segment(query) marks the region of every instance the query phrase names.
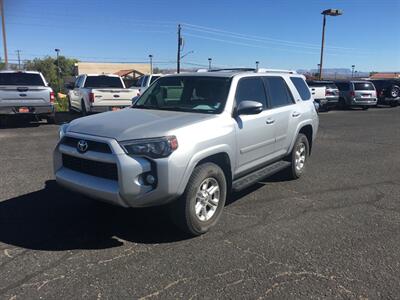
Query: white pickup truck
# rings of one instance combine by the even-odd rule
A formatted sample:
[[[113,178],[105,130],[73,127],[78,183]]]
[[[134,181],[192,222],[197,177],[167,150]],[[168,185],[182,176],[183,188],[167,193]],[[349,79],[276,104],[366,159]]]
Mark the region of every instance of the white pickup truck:
[[[85,74],[77,76],[75,83],[67,84],[65,88],[69,89],[68,96],[68,101],[70,110],[80,111],[83,116],[93,112],[102,112],[120,109],[131,105],[131,99],[137,95],[137,89],[130,89],[126,88],[122,78],[116,75],[94,74]]]
[[[53,91],[41,73],[36,71],[0,71],[0,116],[7,116],[12,115],[28,117],[34,117],[37,119],[46,118],[49,123],[54,123],[54,106],[55,96]]]
[[[138,92],[136,96],[140,96],[154,81],[161,77],[165,75],[166,74],[150,74],[148,75],[143,75],[139,77],[135,85],[134,85],[130,88],[134,88],[138,89]]]
[[[319,105],[319,109],[322,110],[326,107],[328,101],[326,98],[326,86],[318,85],[316,85],[312,82],[314,81],[308,81],[307,79],[307,83],[311,92],[313,98],[315,102],[317,102]]]

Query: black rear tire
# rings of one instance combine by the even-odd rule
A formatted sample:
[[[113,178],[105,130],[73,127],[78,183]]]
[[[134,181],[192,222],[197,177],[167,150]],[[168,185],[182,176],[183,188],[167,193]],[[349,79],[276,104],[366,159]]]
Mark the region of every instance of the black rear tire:
[[[347,104],[346,106],[345,99],[343,98],[339,98],[338,107],[338,108],[342,110],[346,110],[347,108]]]
[[[367,106],[363,106],[362,109],[364,110],[368,110],[370,108]]]
[[[53,114],[46,117],[46,119],[47,123],[50,124],[54,124],[56,123],[55,114]]]
[[[291,153],[288,157],[288,159],[291,163],[291,166],[288,168],[287,173],[287,177],[290,179],[296,179],[300,178],[305,171],[306,164],[309,156],[310,150],[309,142],[305,134],[299,133],[299,134],[294,145]],[[296,152],[302,147],[303,144],[305,147],[305,157],[303,167],[299,169],[297,166],[296,161],[297,156]]]
[[[169,205],[169,209],[171,220],[174,223],[183,231],[193,236],[197,236],[205,233],[215,226],[221,215],[225,204],[227,192],[227,185],[225,176],[223,170],[217,165],[213,163],[204,163],[195,168],[189,180],[183,195],[178,199]],[[198,197],[199,189],[204,181],[209,178],[215,179],[219,186],[219,199],[217,207],[213,215],[207,220],[202,221],[196,214],[196,204]]]
[[[81,113],[82,117],[83,117],[87,116],[87,112],[85,104],[83,98],[81,101]]]

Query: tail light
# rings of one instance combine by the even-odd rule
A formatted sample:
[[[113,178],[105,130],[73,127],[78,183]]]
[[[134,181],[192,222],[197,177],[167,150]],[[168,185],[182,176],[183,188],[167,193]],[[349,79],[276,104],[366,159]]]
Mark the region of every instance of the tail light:
[[[140,96],[140,92],[138,92],[137,95],[137,97]]]
[[[90,94],[89,92],[89,102],[92,103],[94,102],[94,97],[95,99],[94,95],[95,94],[91,92]]]
[[[351,97],[355,97],[355,92],[353,91],[351,91],[350,94]]]
[[[327,91],[326,89],[325,94],[325,96],[332,96],[335,94],[331,91]]]
[[[55,99],[55,95],[53,91],[51,91],[50,94],[50,103],[54,103]]]

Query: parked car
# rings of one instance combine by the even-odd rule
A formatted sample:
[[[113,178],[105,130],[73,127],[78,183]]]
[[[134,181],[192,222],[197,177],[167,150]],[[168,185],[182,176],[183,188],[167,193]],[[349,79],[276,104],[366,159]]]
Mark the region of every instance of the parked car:
[[[0,115],[7,116],[13,115],[17,116],[34,117],[38,119],[46,119],[48,123],[54,123],[55,112],[54,107],[55,96],[53,91],[40,72],[32,71],[0,71]]]
[[[164,75],[162,74],[152,74],[148,75],[143,75],[140,77],[138,79],[135,85],[130,88],[136,88],[138,89],[138,93],[134,96],[139,96],[156,80],[162,76]]]
[[[321,111],[326,107],[327,101],[325,96],[326,92],[326,87],[324,86],[310,86],[311,82],[309,81],[307,81],[307,83],[311,92],[311,94],[314,100],[318,105],[318,110]]]
[[[233,70],[198,73],[184,73],[162,77],[143,93],[133,107],[112,113],[106,113],[74,120],[60,128],[60,140],[54,152],[54,169],[57,182],[67,188],[91,197],[125,207],[141,207],[167,204],[173,221],[182,229],[193,235],[198,235],[206,232],[217,223],[230,190],[242,190],[263,178],[284,169],[290,178],[298,178],[303,174],[316,137],[319,121],[310,92],[302,75],[292,72],[267,70],[263,72]]]
[[[315,100],[317,96],[318,97],[320,105],[322,105],[321,110],[325,110],[326,111],[333,107],[337,106],[339,99],[339,90],[333,81],[322,81],[324,80],[318,81],[314,81],[308,80],[307,83],[309,85]],[[315,92],[315,97],[313,93],[313,92]]]
[[[118,110],[131,105],[131,100],[136,94],[134,90],[126,88],[122,79],[122,78],[116,75],[92,74],[85,74],[77,76],[75,83],[66,85],[66,88],[69,89],[68,94],[68,102],[70,110],[80,111],[83,116],[85,116],[89,113],[110,111],[111,110]]]
[[[343,109],[350,107],[361,107],[365,110],[372,106],[375,106],[377,103],[377,96],[375,88],[372,82],[368,81],[357,81],[351,80],[349,81],[335,81],[336,86],[339,88],[339,107]]]
[[[376,79],[374,80],[370,80],[374,85],[376,89],[377,93],[378,100],[378,104],[386,104],[394,107],[398,105],[400,101],[400,80],[398,79]]]

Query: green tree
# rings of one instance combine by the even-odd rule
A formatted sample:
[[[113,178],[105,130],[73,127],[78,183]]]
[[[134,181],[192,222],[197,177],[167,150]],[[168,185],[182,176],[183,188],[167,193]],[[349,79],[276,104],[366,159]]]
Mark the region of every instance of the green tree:
[[[64,86],[65,80],[73,76],[74,76],[74,67],[77,60],[64,57],[65,56],[59,56],[60,72],[60,84],[61,90],[59,90],[57,72],[57,60],[52,57],[48,56],[44,58],[36,58],[30,61],[25,64],[25,68],[28,70],[33,70],[41,72],[49,83],[53,90],[57,92],[64,91]]]

